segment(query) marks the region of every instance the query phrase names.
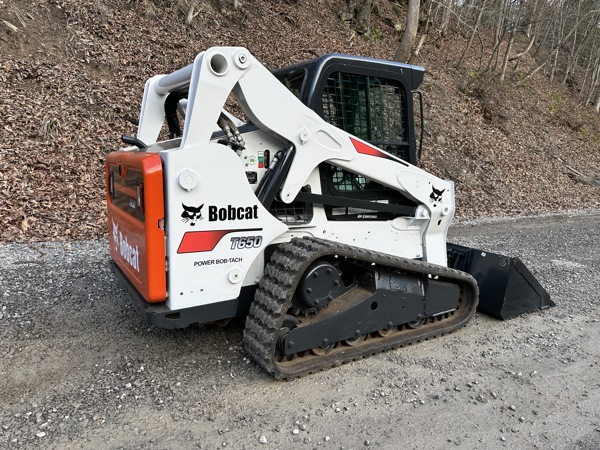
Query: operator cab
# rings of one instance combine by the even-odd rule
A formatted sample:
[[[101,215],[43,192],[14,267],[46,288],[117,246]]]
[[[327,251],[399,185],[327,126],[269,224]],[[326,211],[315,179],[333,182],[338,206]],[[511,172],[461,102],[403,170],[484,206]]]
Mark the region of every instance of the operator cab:
[[[414,165],[418,159],[415,132],[413,94],[419,92],[416,91],[423,80],[425,68],[389,61],[336,54],[331,54],[274,71],[273,74],[306,105],[313,110],[329,123],[376,146],[381,149]]]
[[[274,75],[298,98],[327,122],[413,165],[417,164],[418,156],[414,128],[413,95],[423,79],[425,68],[395,62],[337,54],[331,54],[274,71]],[[372,220],[389,220],[399,216],[412,216],[417,204],[398,191],[329,163],[322,163],[319,168],[323,198],[318,199],[306,192],[300,192],[296,201],[292,205],[295,211],[307,211],[300,206],[314,202],[323,204],[328,221]],[[280,202],[276,205],[287,210],[289,206]],[[295,217],[311,217],[296,212]]]

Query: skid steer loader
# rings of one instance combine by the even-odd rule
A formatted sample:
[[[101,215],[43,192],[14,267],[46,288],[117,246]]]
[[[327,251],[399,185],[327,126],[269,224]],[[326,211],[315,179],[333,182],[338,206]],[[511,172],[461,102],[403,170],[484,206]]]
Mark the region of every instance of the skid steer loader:
[[[122,137],[129,146],[107,155],[106,168],[110,249],[114,270],[150,324],[168,329],[247,316],[243,339],[249,355],[278,379],[291,378],[452,331],[468,323],[478,304],[483,310],[502,318],[550,306],[549,296],[519,260],[446,243],[446,237],[455,209],[453,183],[434,176],[415,166],[418,156],[413,115],[414,93],[423,79],[424,68],[346,55],[329,55],[271,73],[243,47],[213,47],[199,54],[192,64],[170,74],[151,77],[145,84],[137,137]]]

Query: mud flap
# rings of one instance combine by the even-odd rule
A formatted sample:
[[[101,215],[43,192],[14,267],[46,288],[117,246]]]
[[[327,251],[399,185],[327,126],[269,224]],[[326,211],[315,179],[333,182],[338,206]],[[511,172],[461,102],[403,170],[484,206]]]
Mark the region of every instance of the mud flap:
[[[546,309],[554,305],[548,293],[540,284],[519,258],[515,258],[453,244],[448,243],[448,266],[471,274],[477,281],[479,288],[479,299],[478,310],[502,320],[510,319],[529,312]]]

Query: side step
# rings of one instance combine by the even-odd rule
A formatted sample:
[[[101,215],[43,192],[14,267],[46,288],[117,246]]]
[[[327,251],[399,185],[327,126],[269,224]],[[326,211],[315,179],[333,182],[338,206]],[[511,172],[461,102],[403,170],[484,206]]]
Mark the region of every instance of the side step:
[[[476,279],[479,289],[479,299],[478,310],[502,320],[510,319],[529,312],[546,309],[555,305],[548,293],[540,284],[519,258],[513,258],[506,256],[449,243],[447,245],[449,267],[469,273]]]

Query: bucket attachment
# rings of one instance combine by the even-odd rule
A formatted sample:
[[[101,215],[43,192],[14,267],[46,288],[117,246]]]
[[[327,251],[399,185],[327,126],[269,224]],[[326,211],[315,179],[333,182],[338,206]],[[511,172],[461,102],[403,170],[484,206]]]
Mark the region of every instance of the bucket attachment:
[[[525,266],[520,259],[448,243],[447,246],[449,267],[469,273],[476,279],[479,287],[479,299],[478,310],[502,320],[514,318],[522,314],[554,306],[550,296]]]

